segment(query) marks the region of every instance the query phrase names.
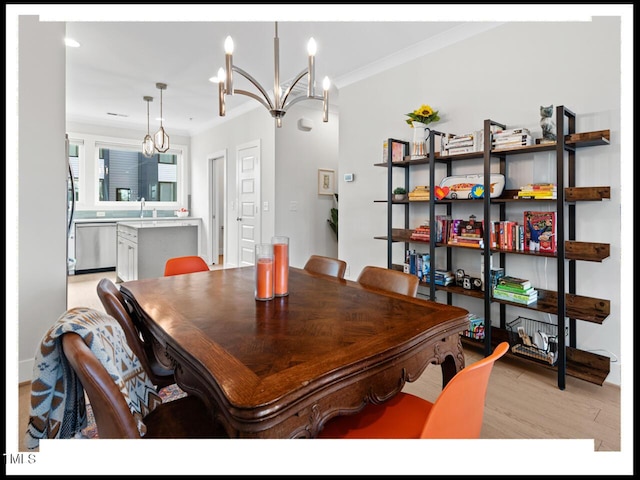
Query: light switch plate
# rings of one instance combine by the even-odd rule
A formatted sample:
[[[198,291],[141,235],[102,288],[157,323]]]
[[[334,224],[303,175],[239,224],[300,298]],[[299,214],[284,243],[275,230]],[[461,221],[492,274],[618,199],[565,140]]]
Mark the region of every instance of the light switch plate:
[[[352,173],[346,173],[348,174],[344,174],[344,181],[346,182],[350,182],[354,181],[354,174]]]

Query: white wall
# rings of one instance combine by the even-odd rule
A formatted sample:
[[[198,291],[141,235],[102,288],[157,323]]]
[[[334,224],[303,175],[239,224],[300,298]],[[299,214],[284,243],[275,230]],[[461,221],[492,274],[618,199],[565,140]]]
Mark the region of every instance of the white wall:
[[[336,203],[333,196],[318,195],[318,169],[334,170],[336,174],[335,188],[338,193],[342,184],[337,177],[338,163],[338,131],[339,121],[337,113],[330,113],[328,123],[322,122],[322,111],[318,108],[306,108],[301,105],[295,105],[284,118],[282,127],[276,130],[276,191],[275,202],[276,220],[275,229],[276,234],[290,237],[290,266],[303,267],[310,255],[314,254],[334,257],[338,257],[338,240],[326,220],[330,218],[330,210]],[[312,121],[314,126],[310,131],[303,131],[298,128],[298,122],[303,117]],[[310,105],[316,104],[321,106],[321,102],[314,102]]]
[[[50,22],[42,23],[35,16],[21,16],[19,20],[19,40],[18,153],[18,270],[17,274],[18,290],[18,327],[19,381],[31,379],[33,364],[31,360],[44,335],[53,322],[66,310],[67,250],[67,178],[65,146],[65,53],[63,42],[65,23]],[[12,305],[17,299],[7,298],[7,305]],[[17,320],[7,317],[7,324]],[[16,281],[16,277],[11,276],[9,281]]]
[[[387,169],[372,165],[381,161],[382,141],[387,138],[411,140],[411,130],[405,123],[405,114],[425,103],[440,111],[441,121],[431,125],[439,131],[461,133],[482,129],[484,119],[493,119],[510,127],[525,126],[540,137],[539,110],[540,105],[564,105],[577,114],[577,132],[610,129],[611,145],[578,150],[577,158],[577,186],[611,185],[611,200],[583,203],[576,208],[578,217],[577,240],[611,243],[611,256],[602,263],[577,262],[578,294],[611,300],[611,315],[600,325],[578,321],[577,347],[612,357],[611,372],[606,381],[619,385],[622,360],[620,353],[621,312],[620,303],[620,204],[621,198],[620,141],[620,18],[599,17],[590,22],[509,23],[375,76],[340,89],[339,174],[355,172],[356,181],[341,187],[339,256],[349,263],[352,280],[368,264],[386,266],[386,242],[372,238],[386,233],[386,204],[373,202],[385,198]],[[555,286],[555,260],[526,258],[509,258],[509,274],[532,278],[533,283],[553,290]],[[548,175],[555,175],[553,154],[538,154],[519,161],[514,178],[507,179],[507,188],[517,188],[529,181],[546,181]],[[457,297],[456,304],[482,315],[482,304],[477,300]],[[479,269],[479,259],[456,252],[455,258],[462,258],[460,268]],[[482,171],[482,165],[471,163],[455,173],[477,173]],[[411,182],[411,186],[427,184],[426,167]],[[510,315],[537,318],[532,311],[512,308]],[[371,112],[373,104],[375,113],[363,121],[362,111]]]

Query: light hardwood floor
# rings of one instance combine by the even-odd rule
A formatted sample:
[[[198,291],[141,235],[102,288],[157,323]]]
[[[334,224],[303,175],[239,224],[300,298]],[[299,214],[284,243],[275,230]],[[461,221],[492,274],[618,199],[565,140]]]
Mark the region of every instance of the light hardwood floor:
[[[555,371],[535,367],[513,358],[503,357],[495,365],[489,382],[482,433],[482,439],[593,439],[595,451],[621,451],[621,392],[619,387],[605,383],[602,387],[567,376],[565,391],[558,389]],[[95,274],[80,275],[69,278],[69,307],[84,306],[103,309],[95,290],[98,281],[105,276],[115,281],[115,271]],[[439,367],[430,365],[416,382],[406,384],[405,390],[434,402],[441,389],[441,372]],[[19,386],[19,451],[25,451],[23,436],[28,422],[30,387],[29,382]],[[465,354],[467,366],[483,357],[481,351],[465,347]]]

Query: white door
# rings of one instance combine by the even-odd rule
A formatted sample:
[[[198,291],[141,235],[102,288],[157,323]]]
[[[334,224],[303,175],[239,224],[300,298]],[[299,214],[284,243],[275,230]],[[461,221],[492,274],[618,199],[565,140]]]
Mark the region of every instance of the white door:
[[[238,214],[236,219],[238,226],[238,244],[239,266],[254,265],[255,244],[260,242],[261,234],[260,199],[260,146],[258,141],[244,145],[237,148],[237,170]]]
[[[209,210],[210,214],[209,223],[210,241],[209,243],[208,254],[211,264],[218,264],[220,255],[224,255],[224,229],[226,206],[225,175],[226,177],[226,152],[220,152],[209,157]]]

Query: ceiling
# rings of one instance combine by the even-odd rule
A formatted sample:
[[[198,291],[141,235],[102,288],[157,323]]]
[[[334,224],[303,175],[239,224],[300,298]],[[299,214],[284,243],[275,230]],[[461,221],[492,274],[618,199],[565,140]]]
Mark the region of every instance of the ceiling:
[[[273,90],[275,22],[249,21],[212,22],[190,21],[68,21],[66,34],[81,43],[79,48],[67,48],[66,63],[66,104],[68,121],[147,130],[146,103],[142,96],[151,96],[149,128],[152,134],[159,128],[160,92],[156,87],[157,82],[168,84],[162,95],[164,126],[169,134],[192,135],[223,121],[218,114],[217,85],[208,81],[224,64],[224,40],[229,34],[234,40],[234,64],[248,72],[268,91]],[[278,21],[280,49],[280,80],[285,83],[307,67],[306,43],[312,35],[318,44],[316,59],[316,80],[320,95],[323,76],[328,76],[332,82],[330,97],[332,108],[336,108],[339,89],[355,81],[497,25],[493,23],[366,21]],[[227,117],[261,105],[245,96],[235,95],[226,99]]]

